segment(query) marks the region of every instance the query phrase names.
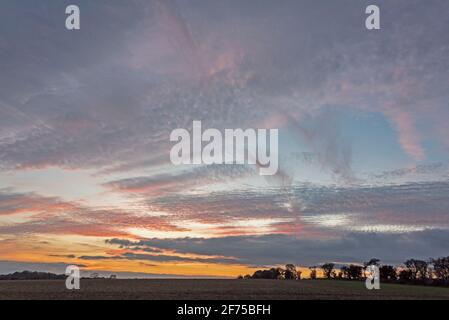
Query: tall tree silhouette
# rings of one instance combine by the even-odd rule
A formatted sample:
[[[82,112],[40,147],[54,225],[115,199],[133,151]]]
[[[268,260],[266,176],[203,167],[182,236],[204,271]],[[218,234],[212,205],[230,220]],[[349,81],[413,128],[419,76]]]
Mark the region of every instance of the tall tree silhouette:
[[[323,271],[324,276],[328,279],[331,279],[333,274],[333,270],[335,265],[334,263],[326,263],[322,265],[321,268]]]

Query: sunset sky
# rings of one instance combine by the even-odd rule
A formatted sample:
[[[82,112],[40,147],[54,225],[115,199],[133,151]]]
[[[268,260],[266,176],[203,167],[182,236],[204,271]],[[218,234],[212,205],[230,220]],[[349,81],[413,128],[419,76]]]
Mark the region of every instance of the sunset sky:
[[[0,274],[27,269],[63,273],[65,264],[78,264],[86,272],[114,273],[123,276],[206,276],[233,277],[262,268],[292,263],[305,267],[330,261],[342,264],[360,262],[376,257],[387,263],[397,264],[408,258],[426,259],[449,254],[449,0],[358,1],[289,0],[130,0],[60,1],[2,0],[0,4]],[[193,120],[200,120],[205,128],[279,128],[279,170],[277,176],[260,176],[255,165],[194,165],[174,166],[170,161],[170,132],[177,128],[191,128]],[[81,31],[68,31],[65,27],[65,7],[71,3],[81,7]],[[381,8],[381,30],[365,29],[365,8],[372,3]]]

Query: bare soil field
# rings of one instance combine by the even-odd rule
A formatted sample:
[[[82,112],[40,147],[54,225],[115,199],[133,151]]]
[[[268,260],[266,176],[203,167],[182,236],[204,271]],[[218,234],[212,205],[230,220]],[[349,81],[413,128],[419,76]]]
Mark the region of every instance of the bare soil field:
[[[81,281],[81,289],[77,291],[66,290],[64,281],[0,281],[0,299],[5,300],[13,299],[66,300],[78,299],[77,300],[111,299],[126,300],[130,299],[143,300],[194,300],[198,299],[211,300],[297,300],[320,299],[434,299],[442,299],[449,300],[449,288],[443,288],[386,284],[382,284],[380,290],[369,291],[365,287],[363,282],[335,281],[319,280],[285,281],[263,280],[128,280],[85,279]]]

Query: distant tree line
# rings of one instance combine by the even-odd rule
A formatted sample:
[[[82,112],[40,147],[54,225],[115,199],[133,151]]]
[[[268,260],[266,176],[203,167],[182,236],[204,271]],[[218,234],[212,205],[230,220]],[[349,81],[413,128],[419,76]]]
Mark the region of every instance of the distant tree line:
[[[302,272],[296,269],[296,267],[292,264],[288,264],[283,268],[272,268],[268,270],[260,270],[256,271],[253,275],[239,276],[239,279],[269,279],[278,280],[282,279],[293,280],[300,280]]]
[[[22,272],[15,272],[11,274],[5,275],[0,275],[0,280],[61,280],[66,279],[67,275],[61,275],[50,273],[42,272],[38,272],[24,271]]]
[[[10,274],[4,275],[0,275],[0,281],[3,280],[65,280],[67,277],[67,275],[61,274],[56,274],[44,272],[23,271],[21,272],[15,272]],[[94,273],[88,278],[81,278],[84,279],[108,279],[107,277],[101,277],[98,273]],[[109,276],[109,279],[118,279],[116,275],[113,274]]]
[[[366,279],[367,271],[368,266],[377,266],[379,270],[380,281],[388,283],[418,284],[425,285],[432,285],[449,286],[449,257],[432,258],[427,261],[416,259],[409,259],[399,266],[394,266],[381,263],[379,259],[375,258],[361,264],[352,264],[338,268],[333,262],[325,263],[319,266],[310,266],[310,279],[317,279],[317,269],[321,269],[323,278],[331,280],[362,280]],[[301,271],[297,270],[293,264],[289,264],[284,268],[272,268],[268,270],[258,270],[253,275],[239,276],[239,279],[286,279],[301,280]]]

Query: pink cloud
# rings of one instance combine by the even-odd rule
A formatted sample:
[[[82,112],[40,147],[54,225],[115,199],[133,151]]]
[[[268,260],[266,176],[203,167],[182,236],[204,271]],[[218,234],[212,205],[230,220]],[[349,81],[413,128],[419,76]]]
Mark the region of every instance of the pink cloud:
[[[404,151],[415,159],[419,161],[424,159],[425,155],[425,151],[420,142],[421,138],[419,133],[416,129],[413,117],[405,111],[397,108],[392,108],[388,107],[384,109],[384,113],[393,123],[399,135],[399,142],[401,146]]]

